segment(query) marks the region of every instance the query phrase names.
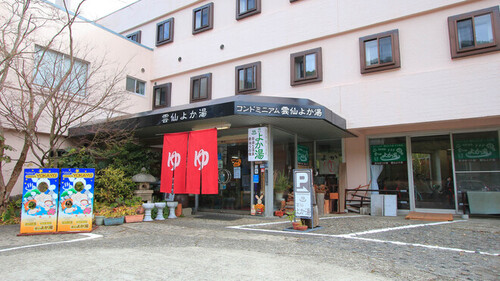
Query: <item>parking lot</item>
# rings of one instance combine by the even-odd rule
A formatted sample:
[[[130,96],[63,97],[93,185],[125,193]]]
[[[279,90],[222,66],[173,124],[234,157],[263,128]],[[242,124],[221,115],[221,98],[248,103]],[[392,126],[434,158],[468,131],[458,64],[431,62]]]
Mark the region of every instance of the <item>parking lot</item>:
[[[495,217],[462,219],[457,217],[451,222],[406,221],[403,217],[377,217],[353,215],[331,215],[320,219],[321,229],[305,233],[285,231],[291,224],[286,218],[268,219],[256,217],[221,214],[201,213],[195,216],[157,222],[126,224],[119,226],[100,227],[89,234],[47,235],[18,237],[19,226],[0,226],[0,265],[8,278],[19,280],[34,278],[45,280],[56,278],[72,278],[78,280],[97,278],[101,280],[136,280],[142,278],[178,280],[189,278],[196,280],[252,280],[256,278],[281,278],[286,275],[291,281],[306,278],[319,280],[498,280],[500,265],[500,220]],[[77,272],[61,272],[57,269],[64,264],[78,265]],[[36,262],[26,266],[21,262],[27,257]]]

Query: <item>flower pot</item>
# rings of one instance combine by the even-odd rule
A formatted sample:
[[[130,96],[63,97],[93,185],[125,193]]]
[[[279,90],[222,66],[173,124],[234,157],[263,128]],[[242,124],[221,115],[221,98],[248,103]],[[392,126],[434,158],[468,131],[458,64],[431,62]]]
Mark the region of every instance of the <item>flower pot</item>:
[[[113,225],[120,225],[124,223],[124,216],[120,216],[122,217],[112,218],[104,218],[104,225],[108,226]]]
[[[297,227],[301,226],[301,222],[292,222],[293,228],[294,229],[295,229],[296,231]]]
[[[103,225],[105,216],[95,216],[95,221],[96,225],[99,225],[97,226]]]
[[[284,215],[283,211],[278,210],[276,211],[275,211],[274,215],[280,217],[284,216]]]
[[[179,203],[176,208],[175,211],[175,213],[176,217],[180,217],[182,214],[182,205],[183,204]]]
[[[131,215],[125,216],[125,222],[127,223],[142,222],[144,217],[143,213],[138,215]]]
[[[297,226],[296,230],[304,231],[308,229],[308,226],[306,225],[299,225],[301,226]]]

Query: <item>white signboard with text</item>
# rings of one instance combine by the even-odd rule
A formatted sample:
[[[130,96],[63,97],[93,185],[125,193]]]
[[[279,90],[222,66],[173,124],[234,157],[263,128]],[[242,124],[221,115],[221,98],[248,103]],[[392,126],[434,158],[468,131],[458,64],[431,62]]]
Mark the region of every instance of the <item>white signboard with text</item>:
[[[295,217],[303,219],[313,219],[313,186],[312,169],[294,169],[293,172],[294,198]]]
[[[269,157],[268,148],[268,127],[259,127],[257,128],[248,128],[248,161],[268,161]]]

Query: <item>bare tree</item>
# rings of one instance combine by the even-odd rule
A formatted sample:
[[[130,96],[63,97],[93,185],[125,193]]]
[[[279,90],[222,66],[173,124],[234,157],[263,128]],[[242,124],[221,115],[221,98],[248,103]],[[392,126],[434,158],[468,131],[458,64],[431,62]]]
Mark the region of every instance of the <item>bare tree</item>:
[[[78,20],[78,13],[85,0],[81,1],[73,12],[56,10],[37,0],[10,0],[0,4],[0,16],[2,17],[0,53],[0,208],[6,202],[20,175],[30,152],[37,160],[37,165],[41,167],[53,166],[49,153],[56,151],[64,142],[69,128],[96,117],[111,116],[122,101],[122,93],[115,88],[123,78],[123,68],[104,72],[105,62],[104,58],[98,59],[91,55],[93,50],[75,47],[74,38],[74,25]],[[5,144],[6,129],[13,129],[20,137],[23,147],[16,152],[16,157],[11,157],[14,164],[11,175],[7,175],[3,165],[9,160],[6,152],[12,148]],[[42,42],[38,39],[36,46],[33,38],[35,34],[42,34],[47,38]]]

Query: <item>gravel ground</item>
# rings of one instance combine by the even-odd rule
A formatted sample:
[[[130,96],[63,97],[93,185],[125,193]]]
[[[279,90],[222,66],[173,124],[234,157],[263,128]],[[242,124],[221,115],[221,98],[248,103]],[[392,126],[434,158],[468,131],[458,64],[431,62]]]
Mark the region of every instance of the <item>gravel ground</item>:
[[[463,221],[457,217],[455,223],[429,225],[433,222],[409,221],[401,217],[379,217],[340,215],[328,217],[320,221],[321,229],[307,234],[282,231],[291,224],[285,219],[268,219],[245,216],[206,214],[158,222],[126,224],[119,226],[100,227],[92,232],[104,237],[85,241],[42,246],[9,251],[1,250],[17,246],[66,241],[84,237],[78,234],[17,237],[19,226],[0,226],[0,268],[7,279],[26,280],[30,279],[47,280],[70,278],[77,280],[99,279],[104,280],[134,280],[147,278],[157,280],[184,280],[188,278],[196,280],[252,280],[256,278],[297,280],[305,278],[309,280],[500,280],[500,256],[481,253],[500,254],[500,220],[496,218],[473,218]],[[365,231],[423,224],[428,225],[364,234],[358,234]],[[414,244],[460,249],[465,251],[422,247]],[[76,271],[60,270],[77,266],[82,268]],[[252,230],[233,228],[244,225],[256,225],[245,227]],[[29,256],[30,266],[22,264]],[[395,244],[386,241],[395,241],[409,244]]]

